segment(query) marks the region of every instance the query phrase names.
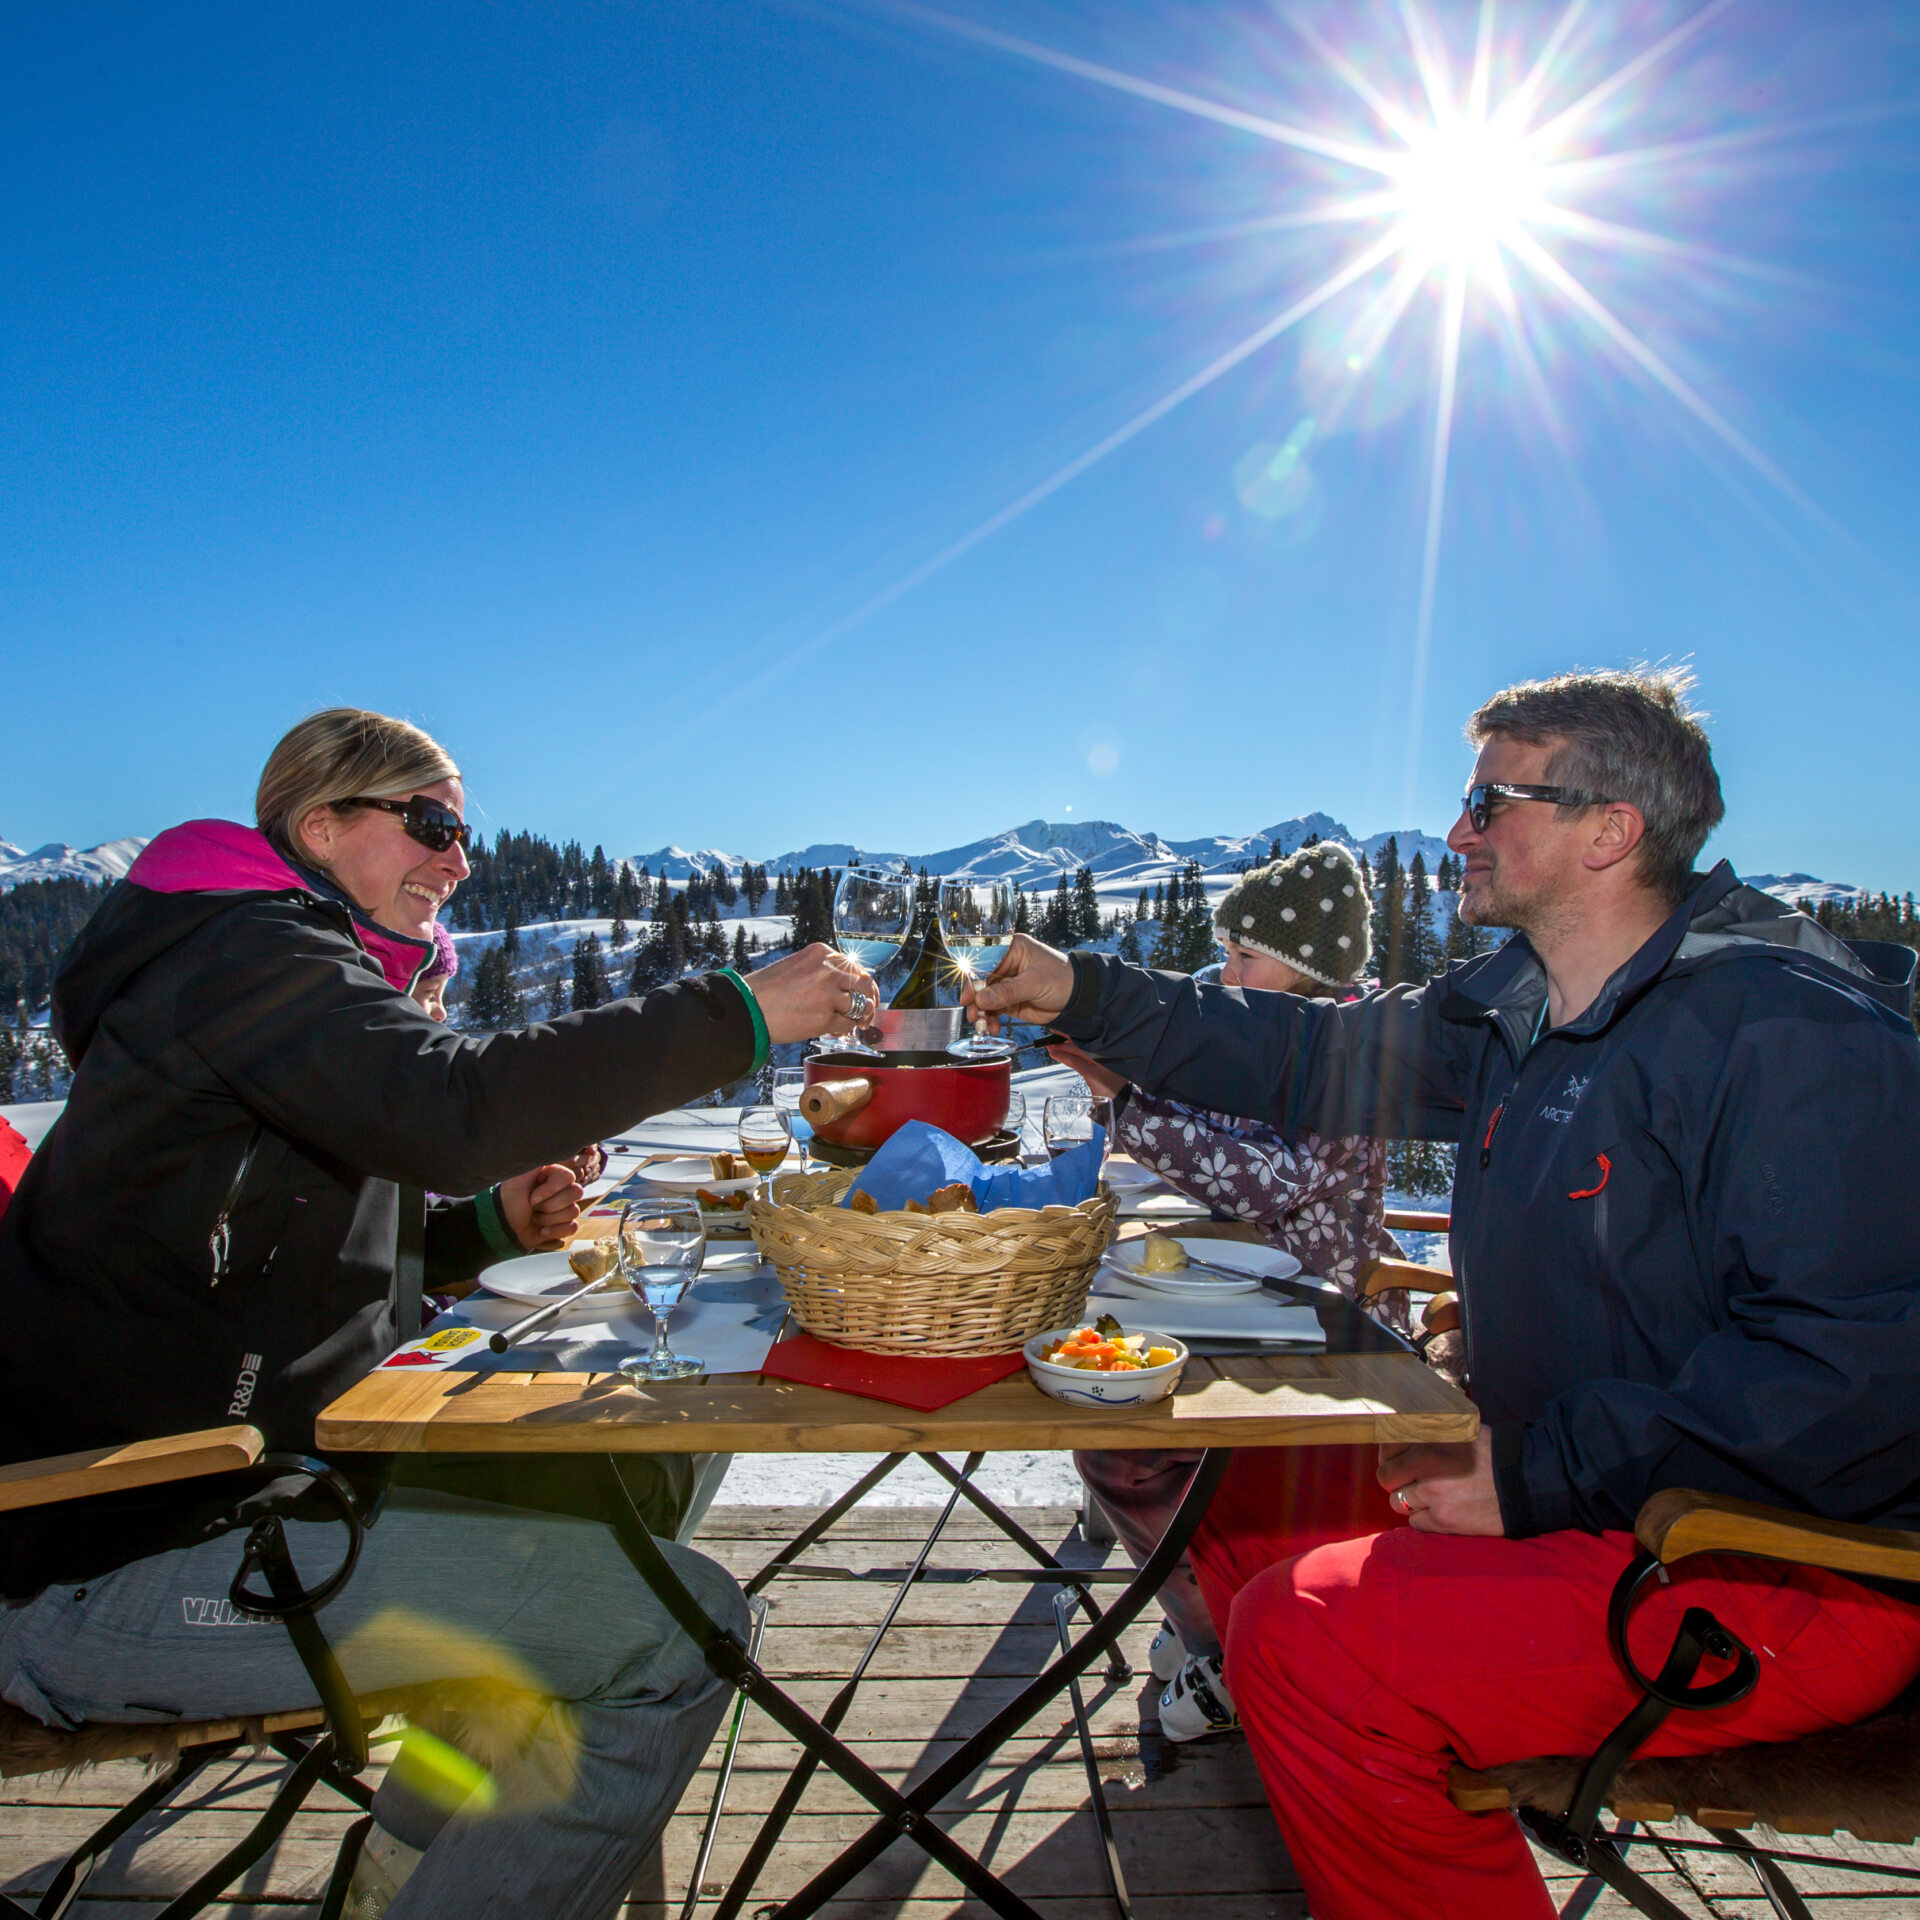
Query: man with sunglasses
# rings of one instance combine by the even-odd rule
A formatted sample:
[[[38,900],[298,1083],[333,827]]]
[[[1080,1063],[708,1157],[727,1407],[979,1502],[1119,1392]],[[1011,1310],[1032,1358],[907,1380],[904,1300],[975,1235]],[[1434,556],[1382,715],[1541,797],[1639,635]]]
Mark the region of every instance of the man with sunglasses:
[[[1114,1071],[1154,1092],[1297,1129],[1459,1141],[1450,1244],[1482,1437],[1468,1446],[1382,1449],[1376,1510],[1352,1538],[1303,1537],[1300,1513],[1279,1511],[1258,1453],[1236,1460],[1191,1553],[1226,1644],[1226,1672],[1316,1917],[1419,1915],[1543,1920],[1554,1911],[1514,1821],[1459,1813],[1444,1794],[1446,1766],[1592,1752],[1636,1699],[1610,1657],[1605,1612],[1642,1502],[1661,1488],[1691,1487],[1844,1520],[1920,1527],[1920,1186],[1910,1166],[1920,1053],[1909,1018],[1915,956],[1906,949],[1854,950],[1719,867],[1699,877],[1691,863],[1724,810],[1708,742],[1677,672],[1571,674],[1495,694],[1468,723],[1479,761],[1449,844],[1463,861],[1462,917],[1514,933],[1501,950],[1346,1005],[1223,989],[1021,941],[974,1000],[990,1013],[1047,1021]],[[1789,1737],[1872,1714],[1920,1674],[1920,1605],[1832,1573],[1691,1559],[1641,1612],[1634,1647],[1656,1665],[1685,1606],[1704,1605],[1763,1658],[1761,1685],[1737,1706],[1670,1718],[1646,1750],[1679,1753]]]

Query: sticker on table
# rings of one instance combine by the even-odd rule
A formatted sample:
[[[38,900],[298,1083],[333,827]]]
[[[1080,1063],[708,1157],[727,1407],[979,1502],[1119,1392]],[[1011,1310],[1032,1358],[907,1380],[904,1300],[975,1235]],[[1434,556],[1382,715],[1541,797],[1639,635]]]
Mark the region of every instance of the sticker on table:
[[[461,1352],[482,1340],[484,1336],[482,1329],[468,1326],[454,1326],[437,1331],[400,1348],[381,1363],[381,1368],[418,1367],[434,1368],[447,1366]]]

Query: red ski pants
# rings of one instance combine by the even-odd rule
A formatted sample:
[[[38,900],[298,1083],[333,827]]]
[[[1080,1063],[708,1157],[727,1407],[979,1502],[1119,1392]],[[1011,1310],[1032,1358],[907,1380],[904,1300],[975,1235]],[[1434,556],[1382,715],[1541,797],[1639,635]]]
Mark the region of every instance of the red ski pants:
[[[1514,1818],[1460,1813],[1445,1797],[1446,1769],[1456,1757],[1479,1769],[1536,1754],[1588,1754],[1636,1701],[1607,1648],[1606,1609],[1617,1576],[1636,1550],[1631,1535],[1566,1533],[1516,1540],[1417,1533],[1385,1502],[1373,1447],[1240,1451],[1190,1549],[1199,1582],[1226,1644],[1226,1677],[1316,1920],[1550,1920],[1555,1911]],[[1827,1572],[1732,1556],[1700,1556],[1675,1566],[1672,1583],[1642,1598],[1630,1637],[1642,1671],[1658,1671],[1685,1606],[1704,1605],[1760,1655],[1761,1681],[1747,1699],[1720,1712],[1674,1712],[1644,1749],[1670,1755],[1790,1738],[1871,1715],[1920,1673],[1920,1610]],[[1727,1670],[1709,1661],[1702,1680]]]

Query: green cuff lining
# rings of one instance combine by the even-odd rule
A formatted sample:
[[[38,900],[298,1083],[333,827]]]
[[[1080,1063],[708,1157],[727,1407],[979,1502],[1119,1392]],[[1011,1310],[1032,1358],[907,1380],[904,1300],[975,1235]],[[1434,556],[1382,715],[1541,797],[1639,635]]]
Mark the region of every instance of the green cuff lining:
[[[475,1213],[482,1235],[494,1250],[505,1258],[523,1257],[526,1252],[507,1226],[499,1204],[499,1190],[497,1186],[475,1197]]]
[[[747,981],[734,968],[721,969],[721,977],[729,979],[741,993],[749,1010],[753,1025],[755,1048],[749,1074],[757,1074],[769,1058],[771,1047],[770,1037],[763,1014]]]

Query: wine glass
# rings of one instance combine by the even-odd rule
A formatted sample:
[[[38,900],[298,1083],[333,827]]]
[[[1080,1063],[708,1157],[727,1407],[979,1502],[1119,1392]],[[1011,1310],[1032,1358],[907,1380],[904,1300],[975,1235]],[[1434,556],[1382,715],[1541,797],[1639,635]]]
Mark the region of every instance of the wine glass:
[[[800,1145],[804,1164],[806,1156],[805,1140],[800,1133],[799,1103],[805,1089],[806,1079],[804,1066],[774,1067],[772,1074],[771,1093],[772,1105],[786,1114],[796,1143]]]
[[[705,1231],[696,1199],[677,1197],[636,1199],[623,1206],[615,1241],[620,1271],[627,1284],[653,1311],[656,1338],[649,1354],[628,1356],[619,1363],[619,1371],[634,1383],[677,1379],[705,1371],[701,1359],[673,1354],[667,1342],[668,1318],[698,1274],[705,1251]]]
[[[1072,1148],[1086,1144],[1092,1139],[1094,1127],[1093,1096],[1086,1092],[1069,1092],[1047,1096],[1043,1111],[1043,1140],[1049,1159],[1056,1159]]]
[[[833,923],[838,949],[854,958],[876,979],[883,967],[896,960],[915,923],[915,887],[911,876],[869,867],[850,867],[844,871],[836,889],[833,906]],[[867,1054],[877,1051],[861,1041],[856,1032],[832,1042],[834,1050]]]
[[[792,1123],[788,1112],[777,1105],[746,1109],[742,1114],[738,1128],[740,1153],[760,1179],[760,1198],[771,1202],[773,1191],[772,1175],[785,1159],[791,1142]]]
[[[1014,901],[1011,885],[1003,882],[978,882],[962,879],[945,879],[939,884],[938,907],[942,936],[963,977],[977,982],[989,976],[1009,949],[1014,931]],[[1018,1048],[1004,1029],[1000,1037],[987,1034],[982,1023],[947,1048],[948,1053],[963,1059],[1000,1059]]]

